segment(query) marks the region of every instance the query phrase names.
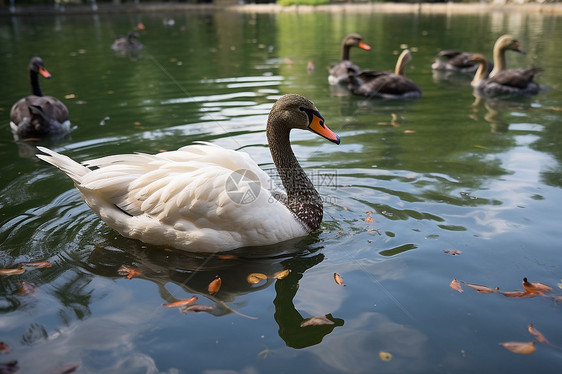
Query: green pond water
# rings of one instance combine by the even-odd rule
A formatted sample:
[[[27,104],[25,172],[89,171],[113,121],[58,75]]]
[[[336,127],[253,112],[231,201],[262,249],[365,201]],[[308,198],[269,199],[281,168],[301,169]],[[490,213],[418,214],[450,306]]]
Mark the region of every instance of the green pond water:
[[[428,15],[412,14],[281,14],[171,13],[0,18],[0,115],[4,122],[0,144],[0,268],[13,268],[26,261],[49,261],[53,266],[0,277],[0,339],[10,347],[10,353],[0,354],[0,364],[16,360],[20,373],[41,373],[76,365],[81,373],[558,373],[562,364],[562,304],[556,297],[562,295],[561,217],[562,193],[562,77],[559,68],[562,57],[562,17],[537,14]],[[324,221],[318,233],[273,246],[232,252],[233,256],[200,255],[148,245],[125,238],[106,226],[82,201],[71,181],[60,171],[34,157],[34,145],[44,144],[79,161],[120,153],[170,151],[200,140],[247,152],[265,169],[273,170],[265,135],[265,122],[273,102],[284,93],[299,93],[314,101],[330,128],[342,138],[339,147],[307,132],[292,132],[293,149],[324,199]],[[536,80],[549,88],[533,97],[508,100],[485,100],[474,97],[468,75],[432,73],[431,64],[439,50],[456,48],[490,55],[495,39],[506,32],[516,36],[527,54],[507,53],[508,67],[543,67]],[[414,51],[406,74],[424,90],[419,101],[379,101],[353,96],[328,84],[328,67],[338,60],[341,39],[349,32],[359,32],[372,50],[351,50],[351,59],[361,67],[391,71],[403,43]],[[29,93],[26,66],[33,55],[42,56],[53,78],[41,81],[44,93],[60,98],[69,108],[74,129],[69,138],[56,142],[14,142],[8,126],[11,104]],[[553,291],[530,298],[511,298],[499,293],[480,293],[461,283],[464,293],[449,287],[453,279],[508,291],[522,290],[522,278],[552,286]],[[109,48],[115,38],[135,28],[140,21],[147,28],[138,31],[145,48],[133,54],[117,54]],[[503,348],[500,343],[534,341],[527,327],[532,323],[551,343],[537,343],[533,355],[518,355]],[[198,303],[215,307],[208,312],[184,313],[161,304],[198,296]],[[325,316],[334,324],[300,327],[305,318]],[[222,280],[221,290],[211,297],[206,287],[218,275]],[[257,284],[248,284],[247,275],[260,272],[271,277]],[[119,269],[124,265],[138,271],[130,280]],[[34,287],[34,293],[20,292],[21,280]],[[270,276],[287,268],[288,277],[278,280]],[[334,282],[334,272],[343,276],[345,287]],[[164,18],[174,18],[174,25],[164,25]]]

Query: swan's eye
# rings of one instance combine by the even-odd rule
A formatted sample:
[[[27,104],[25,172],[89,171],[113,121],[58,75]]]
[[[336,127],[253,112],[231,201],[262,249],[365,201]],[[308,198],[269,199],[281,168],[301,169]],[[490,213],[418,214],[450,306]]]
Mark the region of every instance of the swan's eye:
[[[321,114],[317,111],[310,109],[302,107],[299,108],[299,109],[307,114],[309,122],[309,126],[312,122],[315,116],[319,118],[319,123],[321,127],[325,128],[325,121]]]

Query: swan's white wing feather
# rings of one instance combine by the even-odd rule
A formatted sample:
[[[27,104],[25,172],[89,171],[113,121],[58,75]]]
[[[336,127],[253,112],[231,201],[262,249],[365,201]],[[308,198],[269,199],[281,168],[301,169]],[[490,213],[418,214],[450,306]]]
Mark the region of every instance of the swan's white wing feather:
[[[272,185],[271,179],[246,153],[229,150],[210,144],[196,144],[173,151],[154,155],[136,154],[109,156],[85,162],[88,167],[97,167],[93,171],[51,151],[42,150],[49,155],[41,158],[65,171],[89,170],[74,181],[89,206],[110,226],[125,236],[139,239],[148,243],[166,245],[198,251],[214,252],[243,246],[271,244],[307,234],[305,228],[282,203],[273,198],[269,189]],[[235,171],[251,171],[259,180],[249,183],[260,188],[244,202],[236,201],[240,194],[233,196],[226,186]],[[248,186],[241,185],[243,191],[253,192]]]

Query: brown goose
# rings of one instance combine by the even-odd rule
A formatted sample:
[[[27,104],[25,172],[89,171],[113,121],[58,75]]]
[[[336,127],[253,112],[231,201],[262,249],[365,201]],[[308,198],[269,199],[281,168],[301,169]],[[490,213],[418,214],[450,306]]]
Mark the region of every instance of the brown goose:
[[[346,36],[343,40],[341,46],[341,59],[339,63],[335,65],[330,69],[329,82],[332,85],[349,82],[348,76],[350,71],[355,74],[359,73],[359,67],[350,61],[350,47],[356,46],[367,51],[372,48],[364,42],[359,34],[353,33]]]
[[[56,98],[49,96],[43,96],[39,81],[38,74],[46,78],[52,77],[45,67],[43,60],[39,57],[34,57],[30,60],[28,68],[32,94],[21,99],[12,106],[10,113],[10,126],[16,140],[28,138],[53,137],[64,136],[70,132],[70,123],[68,110],[64,104]]]
[[[488,61],[482,54],[474,54],[472,60],[478,63],[479,67],[471,83],[479,93],[489,97],[494,96],[534,95],[542,89],[533,79],[536,74],[543,70],[539,68],[523,69],[512,69],[502,70],[492,77],[488,77]]]
[[[453,71],[464,73],[473,73],[477,70],[478,66],[475,62],[471,60],[473,53],[469,52],[449,50],[442,50],[439,54],[432,65],[432,69],[436,70],[440,70]],[[490,60],[489,65],[491,69],[493,66],[493,64]]]
[[[267,245],[306,235],[320,226],[323,214],[322,199],[293,153],[290,143],[290,132],[292,128],[312,131],[339,145],[340,138],[326,127],[324,120],[313,103],[300,95],[290,94],[282,97],[274,104],[268,118],[266,132],[272,157],[287,194],[280,193],[271,178],[244,152],[230,150],[208,143],[189,145],[178,150],[156,154],[125,154],[105,157],[80,163],[43,147],[37,147],[46,154],[37,156],[64,171],[74,182],[88,205],[111,227],[126,237],[137,239],[150,244],[161,245],[197,252],[218,252],[248,246]]]
[[[412,59],[410,50],[404,49],[398,59],[395,68],[395,74],[381,71],[368,70],[362,71],[358,74],[350,74],[350,82],[348,87],[353,94],[376,98],[393,99],[416,99],[422,96],[422,90],[414,83],[405,76],[405,67]]]
[[[499,37],[494,45],[493,52],[493,62],[494,66],[489,75],[489,77],[493,77],[501,71],[506,69],[505,55],[505,51],[510,50],[523,54],[526,53],[520,49],[520,43],[511,35],[506,34]]]

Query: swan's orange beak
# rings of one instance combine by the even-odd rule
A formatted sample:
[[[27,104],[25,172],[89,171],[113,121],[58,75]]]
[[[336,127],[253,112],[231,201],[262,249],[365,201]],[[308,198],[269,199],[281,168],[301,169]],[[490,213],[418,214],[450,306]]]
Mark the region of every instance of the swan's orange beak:
[[[370,50],[371,48],[370,46],[362,41],[360,41],[358,45],[359,48],[366,50]]]
[[[340,143],[340,139],[338,135],[337,135],[326,126],[324,118],[321,116],[319,112],[313,111],[306,112],[309,116],[309,123],[308,128],[313,132],[329,140],[330,141],[339,145]]]
[[[47,69],[43,67],[39,67],[39,73],[45,78],[51,78],[51,74],[47,71]]]

